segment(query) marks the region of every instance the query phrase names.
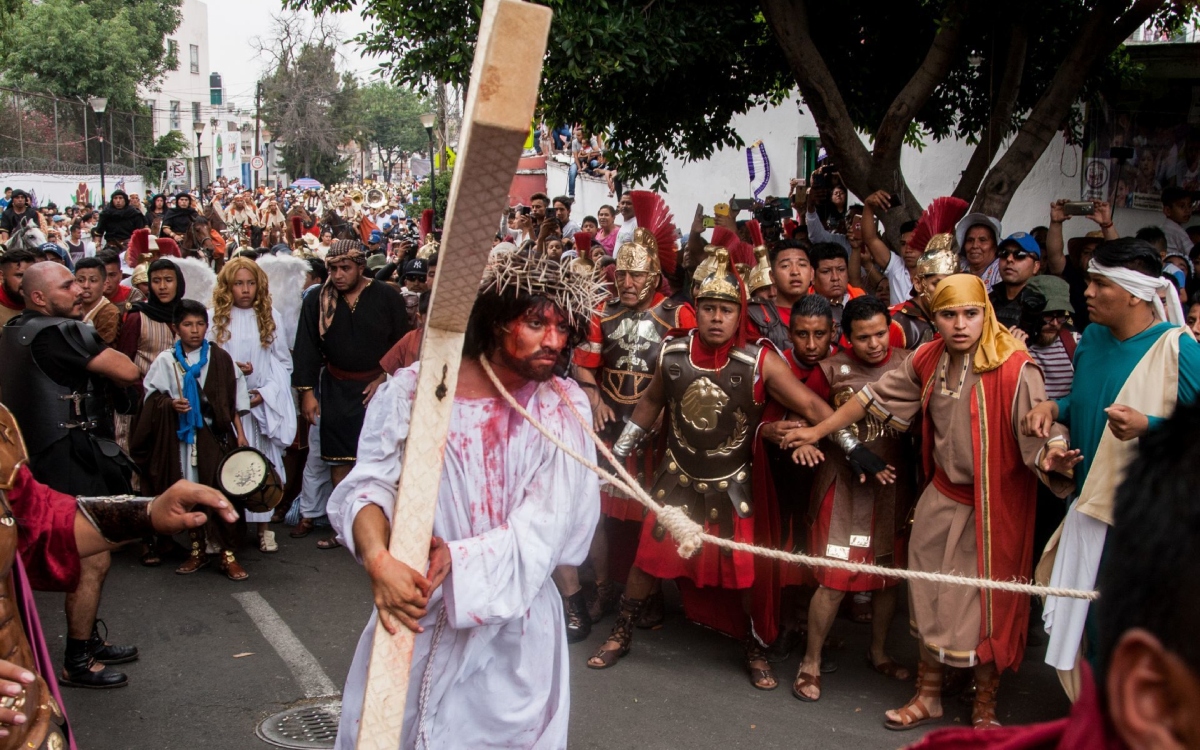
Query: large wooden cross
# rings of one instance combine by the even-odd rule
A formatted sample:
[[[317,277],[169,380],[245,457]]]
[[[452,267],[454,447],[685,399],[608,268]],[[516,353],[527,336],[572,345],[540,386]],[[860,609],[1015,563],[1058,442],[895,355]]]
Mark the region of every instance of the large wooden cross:
[[[394,557],[418,571],[426,567],[465,330],[492,243],[532,121],[552,13],[548,8],[516,0],[486,0],[483,8],[438,265],[421,352],[419,374],[393,516],[389,550]],[[376,627],[368,670],[364,703],[357,750],[396,750],[400,747],[415,634],[403,627],[393,637],[382,627]]]

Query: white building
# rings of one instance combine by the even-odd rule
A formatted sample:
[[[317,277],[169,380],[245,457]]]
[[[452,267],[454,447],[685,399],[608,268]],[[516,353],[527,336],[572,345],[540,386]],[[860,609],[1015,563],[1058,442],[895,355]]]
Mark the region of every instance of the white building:
[[[177,65],[166,73],[154,89],[144,92],[144,102],[152,110],[155,139],[172,130],[194,136],[193,122],[208,122],[214,109],[210,104],[209,79],[210,74],[208,8],[202,0],[184,0],[181,9],[182,18],[179,27],[167,40],[168,50],[175,53]]]

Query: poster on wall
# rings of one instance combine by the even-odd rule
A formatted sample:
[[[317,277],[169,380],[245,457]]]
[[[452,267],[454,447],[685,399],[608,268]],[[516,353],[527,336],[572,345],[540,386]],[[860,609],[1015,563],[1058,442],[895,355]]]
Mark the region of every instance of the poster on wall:
[[[1200,194],[1200,84],[1190,80],[1172,80],[1137,92],[1138,96],[1090,109],[1088,123],[1091,134],[1083,173],[1082,198],[1111,200],[1116,207],[1155,211],[1161,210],[1161,192],[1168,187],[1178,187]]]

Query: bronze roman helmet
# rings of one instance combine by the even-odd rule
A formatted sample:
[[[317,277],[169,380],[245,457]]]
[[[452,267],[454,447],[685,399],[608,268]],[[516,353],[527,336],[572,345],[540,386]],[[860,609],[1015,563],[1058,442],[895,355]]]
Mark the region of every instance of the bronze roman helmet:
[[[697,301],[704,299],[714,299],[732,302],[740,305],[744,302],[739,280],[731,268],[728,252],[724,247],[718,247],[712,257],[713,261],[712,271],[700,282],[694,296]]]
[[[767,248],[763,245],[754,247],[754,253],[756,260],[756,264],[749,272],[747,278],[747,291],[751,296],[756,290],[773,285],[773,276]]]

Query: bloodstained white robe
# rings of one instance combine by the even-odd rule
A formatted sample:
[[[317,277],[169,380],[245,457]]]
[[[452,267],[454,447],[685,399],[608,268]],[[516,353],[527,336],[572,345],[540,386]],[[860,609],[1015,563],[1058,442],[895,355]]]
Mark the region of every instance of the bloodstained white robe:
[[[547,440],[499,399],[455,399],[433,532],[448,543],[452,559],[452,571],[434,595],[415,642],[401,747],[414,748],[423,723],[418,701],[424,679],[431,684],[423,716],[424,734],[429,748],[566,748],[569,713],[568,657],[562,600],[550,576],[557,565],[578,565],[585,559],[599,514],[598,478]],[[381,506],[390,520],[407,436],[418,364],[390,376],[369,404],[355,467],[329,498],[328,514],[341,542],[357,557],[352,532],[355,515],[369,502]],[[595,461],[595,447],[549,383],[530,383],[514,394],[530,413],[578,454]],[[345,687],[336,749],[353,750],[356,741],[372,639],[379,616],[375,611],[361,636]],[[574,382],[558,380],[581,415],[590,420],[589,402]],[[439,615],[448,618],[435,648],[433,642]]]
[[[229,339],[219,346],[233,359],[239,376],[242,372],[235,364],[249,362],[252,366],[252,372],[244,377],[247,390],[257,391],[263,400],[262,404],[250,408],[250,419],[243,418],[243,428],[249,445],[263,453],[276,469],[283,484],[287,481],[283,463],[283,452],[294,440],[297,427],[297,415],[291,389],[292,360],[286,339],[285,329],[279,316],[272,311],[276,334],[270,348],[264,348],[261,343],[255,310],[232,307],[230,311]],[[258,512],[244,511],[247,523],[270,522],[272,511]],[[211,323],[213,313],[210,309],[210,324],[207,336],[215,344],[216,329]]]

